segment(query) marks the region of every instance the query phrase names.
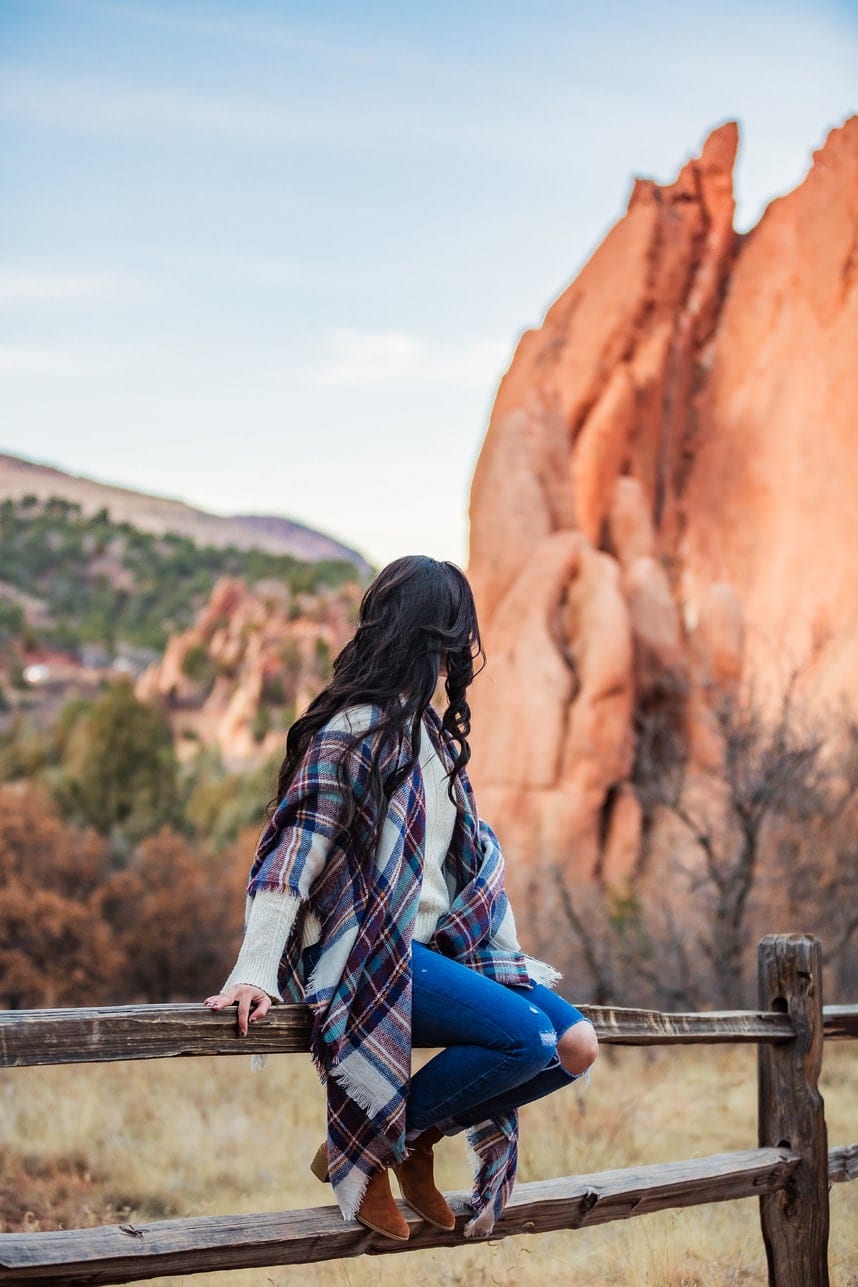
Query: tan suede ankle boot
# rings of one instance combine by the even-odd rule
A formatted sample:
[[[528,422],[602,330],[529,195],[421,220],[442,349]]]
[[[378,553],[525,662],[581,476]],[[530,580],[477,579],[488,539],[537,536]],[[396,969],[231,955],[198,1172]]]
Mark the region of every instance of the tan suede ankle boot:
[[[397,1241],[408,1241],[410,1234],[410,1230],[391,1193],[389,1178],[389,1172],[386,1168],[376,1172],[371,1176],[355,1218],[362,1224],[385,1237]]]
[[[310,1169],[314,1176],[322,1182],[325,1183],[329,1181],[329,1172],[327,1154],[326,1142],[323,1142],[319,1147],[310,1164]]]
[[[397,1206],[390,1189],[389,1172],[385,1169],[375,1173],[371,1176],[356,1216],[357,1221],[381,1235],[397,1241],[408,1241],[410,1234],[409,1227]],[[322,1142],[311,1163],[311,1171],[321,1182],[329,1182],[329,1175],[326,1143]]]
[[[405,1161],[394,1168],[403,1197],[418,1215],[437,1228],[449,1231],[455,1227],[456,1220],[443,1195],[437,1188],[434,1181],[434,1168],[433,1147],[442,1137],[442,1133],[435,1127],[431,1127],[413,1141],[411,1154]]]

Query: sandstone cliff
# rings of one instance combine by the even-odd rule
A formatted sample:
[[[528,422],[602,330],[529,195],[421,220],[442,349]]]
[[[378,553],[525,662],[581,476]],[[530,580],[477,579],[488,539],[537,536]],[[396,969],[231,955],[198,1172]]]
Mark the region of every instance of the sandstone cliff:
[[[470,566],[490,665],[474,689],[475,776],[483,810],[496,823],[520,874],[548,863],[611,883],[633,872],[640,850],[641,802],[631,780],[642,714],[682,692],[683,733],[693,761],[704,765],[719,754],[711,714],[721,695],[750,680],[771,703],[796,667],[819,702],[854,699],[858,677],[858,546],[851,538],[851,516],[858,485],[858,117],[831,133],[802,185],[769,206],[756,228],[742,237],[734,232],[732,174],[739,132],[732,122],[718,128],[670,186],[636,180],[627,212],[535,330],[524,334],[497,396],[472,488]]]
[[[282,584],[262,582],[251,588],[239,579],[222,578],[191,628],[171,637],[161,661],[148,668],[137,682],[137,695],[143,700],[161,703],[175,727],[180,751],[186,759],[202,747],[217,746],[227,768],[238,769],[252,761],[284,750],[287,728],[327,680],[331,662],[353,632],[360,590],[356,584],[314,595],[292,595]]]

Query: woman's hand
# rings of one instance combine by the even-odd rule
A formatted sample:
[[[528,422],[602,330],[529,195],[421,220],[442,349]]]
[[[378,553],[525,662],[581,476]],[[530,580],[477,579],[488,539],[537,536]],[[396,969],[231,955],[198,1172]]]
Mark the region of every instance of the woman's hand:
[[[248,1023],[253,1023],[265,1017],[271,1007],[272,999],[264,990],[254,985],[241,984],[232,986],[221,993],[210,996],[205,1000],[205,1005],[214,1010],[220,1010],[237,1003],[238,1007],[237,1021],[239,1033],[246,1036],[248,1031]]]

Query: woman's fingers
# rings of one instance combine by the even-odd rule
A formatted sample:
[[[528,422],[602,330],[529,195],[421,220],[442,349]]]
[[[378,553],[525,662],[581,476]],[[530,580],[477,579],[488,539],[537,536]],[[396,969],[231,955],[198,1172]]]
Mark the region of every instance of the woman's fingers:
[[[212,995],[205,999],[205,1004],[211,1008],[216,1009],[221,1009],[236,1003],[242,990],[259,991],[250,985],[234,985],[220,993]]]
[[[238,999],[238,1015],[237,1019],[239,1032],[243,1035],[247,1035],[248,1027],[248,1020],[252,997],[252,991],[248,989],[240,989]]]
[[[236,985],[219,994],[214,994],[205,999],[205,1005],[214,1010],[220,1010],[237,1003],[238,1007],[237,1021],[239,1032],[247,1036],[248,1024],[264,1018],[271,1006],[271,998],[266,992],[252,985]]]
[[[270,1006],[270,997],[260,989],[248,986],[238,987],[238,1027],[241,1035],[247,1035],[248,1023],[264,1017]]]
[[[270,996],[266,994],[256,999],[248,1020],[252,1023],[265,1017],[269,1010],[272,1004]]]
[[[214,994],[206,998],[204,1004],[210,1008],[216,1009],[220,1009],[233,1003],[233,999],[229,993]]]

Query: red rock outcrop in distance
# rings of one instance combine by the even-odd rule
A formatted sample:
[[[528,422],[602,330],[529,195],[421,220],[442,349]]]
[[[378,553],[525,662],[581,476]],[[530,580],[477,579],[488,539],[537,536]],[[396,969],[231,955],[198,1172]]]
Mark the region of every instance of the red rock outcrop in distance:
[[[293,594],[279,581],[260,582],[251,588],[239,579],[221,577],[192,627],[169,638],[163,657],[140,676],[135,690],[140,699],[162,705],[176,729],[179,753],[190,760],[204,747],[217,746],[228,770],[242,770],[255,761],[283,752],[286,728],[300,715],[328,677],[329,664],[352,634],[361,589],[355,584],[305,595]]]
[[[690,754],[700,762],[715,754],[707,715],[714,696],[750,677],[774,694],[795,667],[803,667],[818,693],[831,700],[858,692],[858,543],[851,539],[851,517],[858,492],[858,117],[831,132],[802,185],[769,206],[755,229],[742,237],[734,232],[732,171],[739,138],[735,122],[720,126],[670,186],[636,180],[627,211],[535,331],[524,334],[498,393],[472,487],[470,568],[490,664],[474,691],[474,772],[483,810],[496,824],[518,871],[536,874],[542,862],[611,882],[631,873],[640,849],[640,808],[629,779],[634,753],[633,713],[678,680],[688,692]]]

